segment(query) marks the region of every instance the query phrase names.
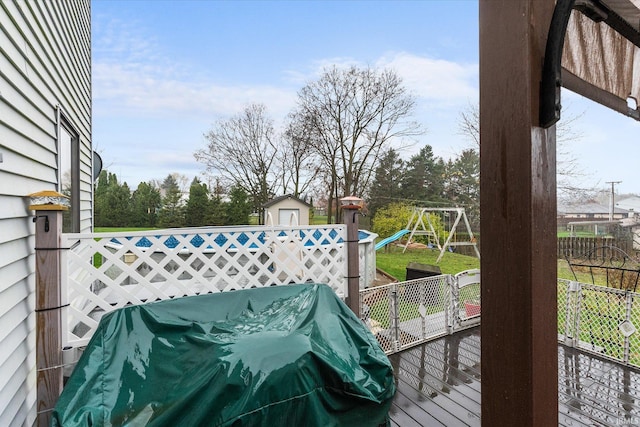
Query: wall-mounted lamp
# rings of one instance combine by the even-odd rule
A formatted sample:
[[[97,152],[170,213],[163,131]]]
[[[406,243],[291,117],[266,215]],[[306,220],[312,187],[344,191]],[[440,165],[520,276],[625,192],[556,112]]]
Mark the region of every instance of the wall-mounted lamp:
[[[344,209],[362,209],[364,205],[364,199],[353,196],[348,196],[340,199],[341,208]]]
[[[55,211],[69,210],[70,206],[70,198],[58,192],[50,190],[46,190],[27,195],[30,199],[30,204],[29,209],[36,211],[44,210]]]

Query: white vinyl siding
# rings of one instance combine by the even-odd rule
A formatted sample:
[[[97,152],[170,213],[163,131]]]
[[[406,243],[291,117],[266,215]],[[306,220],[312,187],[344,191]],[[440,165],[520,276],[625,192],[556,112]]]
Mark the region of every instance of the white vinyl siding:
[[[90,0],[58,0],[36,1],[0,1],[0,178],[0,326],[0,426],[31,426],[36,418],[35,321],[35,282],[34,229],[26,195],[37,191],[58,189],[57,150],[58,111],[62,112],[79,136],[80,231],[90,231],[92,227],[91,70],[90,42]]]

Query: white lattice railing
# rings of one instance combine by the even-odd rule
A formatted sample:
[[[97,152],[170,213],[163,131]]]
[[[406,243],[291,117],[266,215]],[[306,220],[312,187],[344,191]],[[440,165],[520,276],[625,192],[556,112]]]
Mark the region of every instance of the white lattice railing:
[[[323,226],[277,227],[226,227],[159,230],[143,232],[79,234],[62,234],[62,246],[69,249],[62,252],[62,298],[69,306],[64,315],[63,324],[68,326],[68,332],[63,334],[64,346],[78,347],[87,344],[103,313],[128,305],[186,296],[256,287],[308,282],[329,284],[339,295],[344,296],[346,270],[345,225],[327,225]],[[373,237],[370,244],[361,245],[360,258],[371,265],[369,252],[373,245]],[[375,257],[373,263],[374,273],[361,271],[362,281],[361,286],[368,286],[375,272]]]

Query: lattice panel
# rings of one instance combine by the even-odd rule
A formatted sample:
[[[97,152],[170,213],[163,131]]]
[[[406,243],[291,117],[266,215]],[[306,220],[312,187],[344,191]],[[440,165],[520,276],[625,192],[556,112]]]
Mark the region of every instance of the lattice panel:
[[[310,282],[328,284],[340,295],[344,294],[346,259],[344,240],[345,234],[344,225],[318,227],[278,228],[268,227],[179,229],[136,233],[89,234],[63,234],[63,246],[72,248],[64,253],[63,277],[68,279],[66,298],[70,305],[66,315],[69,332],[67,345],[84,345],[93,333],[101,316],[105,313],[124,306],[199,294],[228,291],[254,287]]]
[[[640,312],[638,300],[639,293],[567,280],[558,279],[558,323],[559,339],[568,345],[578,347],[586,351],[602,355],[626,364],[640,366]]]
[[[615,359],[624,360],[625,338],[620,332],[619,325],[626,320],[627,307],[625,293],[624,291],[592,285],[582,284],[579,311],[579,347],[602,354]]]
[[[465,321],[473,319],[479,318],[481,314],[480,291],[480,283],[476,283],[464,287],[459,290],[459,310],[458,314],[461,321]]]
[[[628,363],[637,367],[640,367],[640,295],[634,292],[627,295],[629,302],[629,309],[628,320],[633,326],[633,332],[628,336],[629,348],[629,358]]]
[[[444,275],[412,280],[397,284],[397,304],[399,335],[399,344],[400,350],[443,334],[447,332],[446,310],[449,300],[449,276]]]
[[[389,354],[424,342],[430,339],[447,333],[449,321],[447,315],[451,302],[450,284],[451,280],[450,274],[375,287],[361,291],[360,298],[362,315],[363,319],[377,339],[385,353]]]
[[[572,327],[567,323],[571,321],[571,312],[576,309],[570,305],[571,303],[568,290],[570,285],[570,281],[558,279],[557,288],[557,302],[558,324],[558,330],[559,338],[571,338],[572,336],[570,332]]]
[[[390,284],[371,288],[360,291],[360,311],[363,319],[373,334],[377,339],[383,351],[387,354],[397,351],[395,344],[397,342],[396,329],[391,329],[390,313],[392,309],[391,305],[391,299],[392,291],[395,291],[395,284]]]

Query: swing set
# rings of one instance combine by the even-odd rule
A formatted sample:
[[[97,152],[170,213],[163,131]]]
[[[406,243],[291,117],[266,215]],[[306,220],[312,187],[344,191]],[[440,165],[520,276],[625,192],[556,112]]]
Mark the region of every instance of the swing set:
[[[477,247],[477,243],[472,231],[467,217],[464,208],[423,208],[417,207],[414,211],[407,225],[406,230],[412,230],[403,250],[405,252],[411,241],[414,236],[427,236],[429,244],[437,246],[440,251],[436,263],[439,263],[447,249],[459,246],[473,246],[476,255],[480,260],[480,254]],[[469,240],[459,241],[457,237],[457,229],[462,219],[464,222]],[[443,228],[446,223],[450,224],[447,236],[443,243],[441,243],[441,236],[437,228]],[[436,218],[439,218],[441,227],[437,223]],[[451,219],[455,214],[455,220],[451,223]]]

